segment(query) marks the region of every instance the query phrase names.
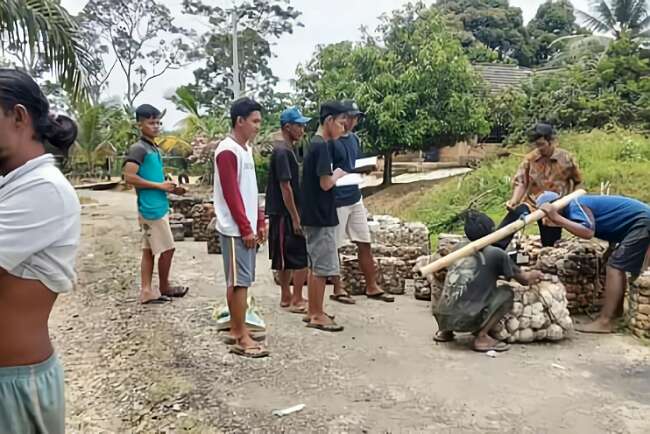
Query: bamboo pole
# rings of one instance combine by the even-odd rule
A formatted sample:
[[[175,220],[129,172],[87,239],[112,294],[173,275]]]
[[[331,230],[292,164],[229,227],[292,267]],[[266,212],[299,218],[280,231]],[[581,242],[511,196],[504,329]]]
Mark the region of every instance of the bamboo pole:
[[[458,260],[465,257],[476,253],[482,249],[497,242],[518,231],[528,224],[536,222],[544,217],[545,213],[541,210],[536,210],[533,213],[526,215],[524,219],[520,219],[478,240],[476,240],[420,269],[419,273],[424,276],[438,271],[449,266]],[[585,190],[579,189],[568,195],[560,198],[552,204],[558,210],[565,208],[571,201],[585,194]]]

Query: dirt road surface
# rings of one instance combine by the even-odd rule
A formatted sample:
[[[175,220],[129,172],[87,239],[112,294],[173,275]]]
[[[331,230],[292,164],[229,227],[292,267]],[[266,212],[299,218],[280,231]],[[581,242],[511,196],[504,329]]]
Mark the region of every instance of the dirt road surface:
[[[434,323],[428,304],[403,295],[392,305],[359,298],[356,307],[328,303],[328,309],[346,329],[340,334],[324,334],[305,328],[298,315],[287,313],[278,308],[278,291],[273,285],[265,250],[258,257],[258,282],[252,291],[268,324],[268,344],[273,356],[262,360],[246,360],[230,355],[220,340],[211,316],[213,304],[223,301],[225,290],[220,256],[207,256],[205,243],[178,243],[173,274],[176,283],[191,285],[190,295],[167,305],[143,307],[136,303],[139,267],[139,235],[136,222],[135,198],[131,193],[83,192],[98,202],[83,209],[83,241],[78,263],[80,282],[74,293],[60,297],[51,320],[52,335],[66,370],[68,433],[233,433],[412,433],[646,433],[650,431],[650,348],[627,336],[594,337],[581,335],[559,344],[519,345],[508,353],[492,358],[470,351],[467,337],[451,344],[433,344]],[[279,419],[271,411],[305,403],[305,410]]]

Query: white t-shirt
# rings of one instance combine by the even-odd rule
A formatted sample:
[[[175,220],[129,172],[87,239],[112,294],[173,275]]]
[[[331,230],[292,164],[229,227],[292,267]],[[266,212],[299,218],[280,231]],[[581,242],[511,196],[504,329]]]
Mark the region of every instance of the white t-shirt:
[[[254,160],[251,147],[247,145],[246,149],[229,137],[226,137],[218,146],[215,151],[215,166],[218,156],[222,153],[229,152],[235,155],[236,161],[236,177],[237,187],[243,203],[245,215],[249,222],[253,233],[257,233],[258,211],[258,191]],[[214,205],[217,222],[216,230],[220,233],[227,236],[237,237],[242,236],[238,226],[226,202],[218,168],[215,167],[214,186]]]
[[[76,277],[74,269],[76,252],[80,239],[80,204],[74,189],[55,165],[54,156],[46,154],[30,161],[0,179],[0,267],[15,277],[40,281],[53,292],[58,293],[68,292],[73,288]]]

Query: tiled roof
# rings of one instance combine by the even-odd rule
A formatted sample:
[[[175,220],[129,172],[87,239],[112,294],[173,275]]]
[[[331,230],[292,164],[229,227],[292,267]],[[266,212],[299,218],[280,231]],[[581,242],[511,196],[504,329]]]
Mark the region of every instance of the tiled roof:
[[[515,65],[501,64],[474,64],[473,66],[477,72],[481,75],[488,85],[491,93],[497,93],[511,87],[516,87],[521,86],[523,82],[531,78],[535,71],[531,69]]]

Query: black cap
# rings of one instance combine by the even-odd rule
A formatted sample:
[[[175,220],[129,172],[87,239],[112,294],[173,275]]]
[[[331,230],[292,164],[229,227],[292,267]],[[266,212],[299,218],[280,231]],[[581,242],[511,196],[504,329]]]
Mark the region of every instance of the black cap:
[[[347,114],[351,116],[365,116],[365,113],[361,111],[358,105],[355,101],[351,100],[344,100],[342,103],[346,106],[347,110]]]
[[[336,116],[347,113],[347,107],[340,101],[328,101],[321,104],[320,111],[320,119],[321,125],[328,116]]]
[[[552,125],[545,123],[538,123],[528,131],[528,137],[530,142],[533,142],[540,138],[552,138],[556,136],[556,132]]]

